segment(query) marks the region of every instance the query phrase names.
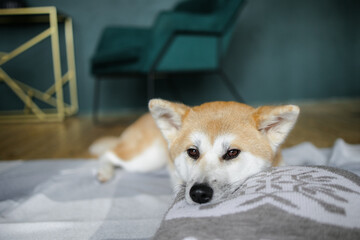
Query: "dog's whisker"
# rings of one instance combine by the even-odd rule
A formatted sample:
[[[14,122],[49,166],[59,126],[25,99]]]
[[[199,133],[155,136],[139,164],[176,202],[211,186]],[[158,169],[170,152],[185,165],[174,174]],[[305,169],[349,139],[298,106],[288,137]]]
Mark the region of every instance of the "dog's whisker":
[[[180,183],[182,184],[178,184],[174,185],[174,189],[176,189],[176,192],[179,192],[185,189],[186,187],[186,183]]]
[[[234,189],[236,190],[233,190],[231,194],[233,194],[240,189],[241,186],[238,187]]]
[[[240,181],[236,181],[232,183],[228,184],[229,189],[231,192],[231,194],[233,194],[239,190],[242,186],[244,184],[244,180],[238,180]]]

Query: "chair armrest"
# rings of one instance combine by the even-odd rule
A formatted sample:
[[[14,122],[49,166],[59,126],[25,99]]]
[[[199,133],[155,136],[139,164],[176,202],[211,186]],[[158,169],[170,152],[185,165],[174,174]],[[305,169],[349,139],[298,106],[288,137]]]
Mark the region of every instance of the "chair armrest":
[[[219,8],[218,11],[206,14],[201,14],[189,12],[175,11],[164,11],[159,14],[153,26],[149,43],[147,47],[148,51],[144,54],[144,69],[152,71],[161,60],[164,54],[178,36],[184,35],[198,37],[210,37],[218,39],[221,39],[234,21],[239,8],[244,1],[245,0],[230,0],[223,8]],[[221,45],[224,43],[220,43],[219,46]]]
[[[154,59],[153,63],[150,68],[151,71],[154,71],[163,58],[166,53],[173,43],[177,37],[184,36],[203,37],[220,39],[221,38],[221,34],[220,32],[204,30],[175,30],[170,37],[166,38],[163,39],[167,41],[162,41],[164,44],[160,47],[162,48],[153,48],[157,50],[158,50],[156,57]],[[220,50],[219,48],[218,51]]]
[[[162,58],[167,49],[170,47],[175,38],[181,35],[195,36],[204,37],[202,36],[218,37],[221,33],[216,26],[216,16],[208,14],[196,14],[181,12],[163,11],[158,16],[154,24],[151,35],[145,58],[145,69],[152,71]]]

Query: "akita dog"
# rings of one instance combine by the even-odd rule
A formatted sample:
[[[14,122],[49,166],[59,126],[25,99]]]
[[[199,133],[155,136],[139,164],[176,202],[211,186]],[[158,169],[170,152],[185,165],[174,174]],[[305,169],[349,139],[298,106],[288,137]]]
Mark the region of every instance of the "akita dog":
[[[252,107],[238,102],[211,102],[194,107],[159,99],[154,99],[149,102],[150,113],[143,116],[124,131],[118,139],[103,139],[92,145],[90,150],[94,153],[100,154],[100,166],[97,177],[102,182],[108,181],[114,175],[114,167],[117,166],[129,171],[145,172],[157,169],[168,163],[169,170],[175,189],[179,187],[185,188],[185,196],[188,203],[193,204],[200,204],[217,201],[231,193],[243,183],[245,179],[271,166],[278,166],[281,162],[281,155],[279,147],[293,127],[299,114],[299,107],[293,105]]]

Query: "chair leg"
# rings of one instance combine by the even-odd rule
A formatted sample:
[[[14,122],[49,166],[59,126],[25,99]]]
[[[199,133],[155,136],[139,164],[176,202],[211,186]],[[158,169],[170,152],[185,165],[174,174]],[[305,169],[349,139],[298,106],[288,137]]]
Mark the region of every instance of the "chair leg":
[[[148,101],[153,98],[154,98],[155,92],[154,82],[155,78],[155,74],[154,72],[150,72],[147,77],[147,95]]]
[[[224,82],[235,99],[239,102],[245,103],[244,99],[241,96],[237,90],[235,86],[230,80],[226,74],[222,69],[219,69],[217,73]]]
[[[100,78],[96,78],[95,80],[94,93],[93,111],[93,122],[96,124],[100,123],[99,122],[98,112],[99,108],[100,94],[100,83],[101,79]]]

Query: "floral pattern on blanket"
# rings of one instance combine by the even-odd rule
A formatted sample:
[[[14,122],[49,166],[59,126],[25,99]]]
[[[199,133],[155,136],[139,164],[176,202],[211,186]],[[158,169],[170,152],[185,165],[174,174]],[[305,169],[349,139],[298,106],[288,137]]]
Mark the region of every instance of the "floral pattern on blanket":
[[[323,175],[323,170],[318,169],[296,168],[286,168],[284,169],[274,169],[263,172],[252,178],[244,184],[238,189],[239,195],[248,195],[252,194],[256,196],[252,199],[239,205],[242,206],[251,205],[262,201],[263,199],[268,198],[295,209],[302,209],[302,202],[295,201],[300,198],[290,198],[286,195],[282,197],[276,193],[296,193],[305,197],[312,202],[322,207],[324,211],[335,214],[346,215],[346,208],[350,201],[341,196],[345,194],[355,197],[360,194],[358,190],[359,187],[354,183],[350,184],[346,182],[344,178],[338,175],[326,176]],[[340,185],[339,181],[344,183],[346,185]]]

